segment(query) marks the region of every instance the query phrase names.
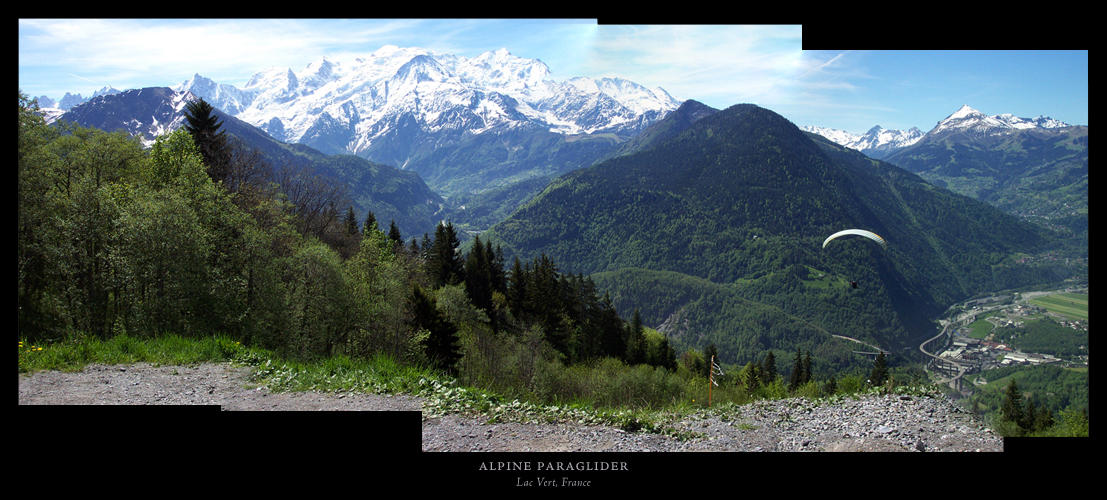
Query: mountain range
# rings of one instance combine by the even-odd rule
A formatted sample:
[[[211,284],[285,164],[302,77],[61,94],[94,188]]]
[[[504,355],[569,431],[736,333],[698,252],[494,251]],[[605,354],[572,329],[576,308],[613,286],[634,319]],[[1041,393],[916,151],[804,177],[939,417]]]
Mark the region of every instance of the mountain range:
[[[727,361],[747,360],[769,349],[812,348],[821,361],[846,364],[855,356],[830,334],[845,334],[897,350],[933,330],[930,319],[949,304],[979,292],[1056,279],[1068,269],[1023,265],[1018,257],[1042,252],[1057,235],[955,191],[959,187],[940,178],[983,172],[980,168],[952,171],[974,155],[1001,154],[1031,160],[1053,152],[1075,151],[1060,179],[1086,201],[1086,136],[1053,136],[1079,129],[1045,119],[1026,120],[1004,115],[989,117],[966,106],[918,138],[873,127],[865,152],[887,154],[885,162],[798,127],[769,110],[748,104],[717,110],[692,100],[678,104],[667,94],[619,79],[552,81],[541,61],[518,58],[500,50],[471,59],[387,46],[346,66],[322,58],[299,72],[280,68],[257,73],[242,90],[198,76],[173,88],[138,89],[99,96],[69,110],[61,119],[111,131],[121,129],[150,138],[180,126],[182,104],[199,96],[214,103],[227,131],[279,163],[302,165],[347,185],[359,219],[371,209],[382,222],[395,217],[405,238],[432,231],[438,220],[469,217],[473,230],[493,226],[486,236],[522,260],[548,254],[566,272],[586,274],[610,294],[622,315],[639,308],[647,325],[656,325],[679,346],[700,348],[712,340]],[[866,227],[893,241],[886,252],[853,240],[824,252],[817,245],[828,233],[847,227]],[[840,285],[861,281],[859,292]]]
[[[655,325],[683,349],[716,343],[724,360],[746,362],[771,349],[811,349],[822,362],[849,364],[849,348],[831,335],[848,335],[900,352],[921,336],[933,333],[930,319],[954,301],[987,290],[1014,285],[1041,271],[1015,267],[1012,254],[1040,252],[1052,239],[1051,233],[983,203],[933,186],[916,175],[803,131],[776,113],[753,105],[738,105],[716,112],[688,103],[654,126],[659,132],[632,151],[560,177],[484,236],[525,261],[545,254],[570,272],[593,276],[601,289],[609,290],[619,311],[641,310],[645,324]],[[871,229],[888,239],[888,250],[856,239],[826,250],[819,247],[825,237],[837,230],[856,227]],[[850,280],[862,283],[859,289],[850,289]]]
[[[1087,126],[1071,125],[1048,117],[1022,118],[1010,114],[988,115],[965,104],[923,135],[914,128],[907,132],[889,131],[876,127],[860,136],[838,130],[804,126],[806,131],[818,134],[836,143],[860,151],[870,157],[887,161],[919,175],[931,183],[994,205],[1008,212],[1044,225],[1079,235],[1087,233],[1087,158]]]
[[[352,154],[383,164],[418,173],[429,186],[445,197],[477,193],[532,179],[558,175],[594,163],[680,104],[661,88],[651,89],[625,79],[576,77],[561,81],[550,78],[550,70],[542,61],[517,57],[502,49],[469,58],[420,49],[387,46],[345,64],[322,57],[296,72],[289,68],[273,68],[255,73],[242,89],[197,75],[171,88],[176,92],[205,99],[221,112],[258,128],[280,142],[302,144],[326,154]],[[146,117],[131,117],[136,121],[124,128],[152,133],[167,122],[147,123]],[[67,110],[46,106],[51,100],[40,97],[48,119],[54,120]]]
[[[936,124],[929,132],[924,133],[915,126],[905,131],[885,129],[878,124],[863,134],[857,134],[838,129],[807,125],[800,128],[805,131],[815,133],[843,146],[860,151],[868,156],[878,159],[883,159],[898,150],[918,143],[925,137],[934,138],[956,133],[972,133],[984,136],[990,136],[1007,134],[1017,130],[1036,129],[1055,129],[1072,126],[1063,122],[1044,116],[1033,118],[1020,118],[1011,114],[987,115],[967,105],[963,106]]]
[[[477,192],[528,178],[561,173],[590,164],[593,159],[676,108],[680,104],[661,88],[650,89],[624,79],[578,77],[559,82],[550,78],[550,69],[539,60],[516,57],[501,48],[472,58],[433,53],[425,49],[388,46],[344,64],[321,57],[298,72],[288,68],[274,68],[256,73],[241,90],[197,75],[173,88],[200,96],[227,113],[265,131],[277,140],[307,145],[327,154],[351,154],[419,173],[431,187],[444,194]]]

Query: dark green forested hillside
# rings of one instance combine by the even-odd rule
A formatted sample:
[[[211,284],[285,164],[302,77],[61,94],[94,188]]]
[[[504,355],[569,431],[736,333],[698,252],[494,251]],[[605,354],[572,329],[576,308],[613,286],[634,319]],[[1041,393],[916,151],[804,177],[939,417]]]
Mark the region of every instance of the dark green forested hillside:
[[[403,234],[412,236],[434,231],[443,202],[442,198],[430,189],[416,173],[373,162],[351,155],[328,155],[302,144],[288,144],[275,140],[262,130],[212,107],[209,112],[220,124],[220,131],[228,143],[234,146],[237,164],[245,167],[235,174],[234,182],[252,182],[244,177],[263,177],[281,184],[288,197],[297,198],[306,206],[314,201],[321,205],[315,209],[322,212],[332,200],[342,209],[348,204],[353,206],[356,218],[363,220],[370,211],[386,226],[393,220]],[[95,106],[79,106],[61,116],[56,124],[68,123],[110,132],[124,130],[133,133],[133,124],[152,115],[162,117],[164,121],[172,121],[174,92],[170,89],[154,87],[102,97]],[[299,184],[310,189],[291,190],[291,184]]]
[[[987,205],[931,185],[912,174],[810,136],[771,111],[751,105],[738,105],[700,119],[685,131],[627,155],[564,175],[487,235],[502,246],[506,254],[528,258],[545,253],[570,272],[592,274],[626,306],[648,311],[648,323],[656,327],[681,312],[691,332],[671,328],[666,332],[691,344],[709,339],[734,356],[726,361],[749,361],[768,348],[790,350],[798,345],[838,352],[842,349],[826,345],[829,333],[844,334],[897,350],[931,329],[930,319],[953,301],[988,289],[1052,277],[1013,265],[1012,253],[1036,251],[1050,243],[1050,234]],[[842,239],[824,250],[820,247],[826,235],[852,226],[873,230],[888,239],[888,249],[861,239]],[[848,281],[859,281],[859,288],[848,288]]]
[[[930,137],[890,155],[885,160],[921,176],[932,183],[983,201],[1033,222],[1086,236],[1088,199],[1088,129],[1085,125],[1053,129],[1039,129],[1013,130],[1005,134],[979,136],[967,133],[955,133]]]

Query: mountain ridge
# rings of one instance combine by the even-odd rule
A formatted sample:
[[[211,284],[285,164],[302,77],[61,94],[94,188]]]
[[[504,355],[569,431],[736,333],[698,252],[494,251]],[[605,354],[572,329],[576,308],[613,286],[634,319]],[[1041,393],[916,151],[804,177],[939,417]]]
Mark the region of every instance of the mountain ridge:
[[[846,333],[897,350],[907,346],[909,340],[931,332],[930,318],[961,297],[1005,281],[1005,257],[1017,249],[1031,251],[1047,242],[1047,232],[980,202],[933,186],[912,173],[804,132],[774,112],[752,105],[736,105],[698,120],[684,131],[660,138],[628,155],[618,156],[559,177],[513,215],[490,230],[486,236],[523,261],[545,254],[569,272],[604,277],[596,283],[611,293],[624,315],[630,308],[644,310],[646,324],[682,324],[671,315],[684,314],[692,336],[680,339],[680,346],[702,348],[705,342],[716,342],[727,361],[748,360],[769,349],[826,349],[820,356],[848,364],[849,352],[829,346],[826,331]],[[890,242],[888,250],[853,240],[821,251],[819,245],[828,234],[848,226],[874,230]],[[861,281],[861,291],[849,290],[848,281]]]

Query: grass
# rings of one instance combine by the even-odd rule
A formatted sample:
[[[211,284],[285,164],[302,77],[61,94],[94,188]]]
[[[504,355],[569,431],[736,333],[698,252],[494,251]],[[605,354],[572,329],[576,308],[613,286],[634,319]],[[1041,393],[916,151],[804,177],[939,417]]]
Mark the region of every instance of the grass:
[[[1088,320],[1088,295],[1084,294],[1063,293],[1059,293],[1036,298],[1029,300],[1033,304],[1042,307],[1051,312],[1058,313],[1074,319]]]

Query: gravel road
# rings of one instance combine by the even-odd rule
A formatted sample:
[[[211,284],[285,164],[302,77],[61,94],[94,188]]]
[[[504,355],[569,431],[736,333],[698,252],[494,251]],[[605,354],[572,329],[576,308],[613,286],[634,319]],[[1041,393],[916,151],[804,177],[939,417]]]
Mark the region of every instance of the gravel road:
[[[422,419],[422,450],[426,452],[690,452],[713,451],[780,452],[802,451],[943,452],[1002,452],[1003,439],[949,401],[939,398],[891,395],[842,400],[828,405],[801,399],[761,401],[746,405],[727,415],[697,413],[674,421],[673,427],[693,437],[686,439],[595,425],[511,423],[486,423],[486,419],[456,414]],[[248,379],[251,368],[215,363],[188,366],[122,365],[91,365],[76,373],[49,371],[19,375],[19,405],[217,405],[227,411],[303,411],[307,410],[358,411],[421,411],[422,399],[413,396],[298,392],[273,393],[264,388],[252,387]]]

